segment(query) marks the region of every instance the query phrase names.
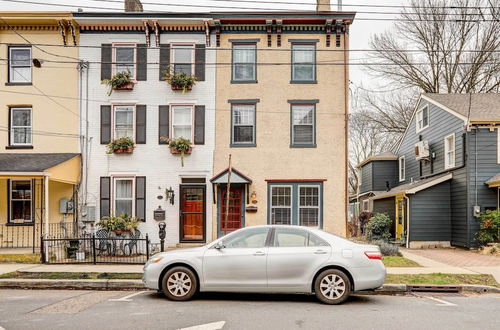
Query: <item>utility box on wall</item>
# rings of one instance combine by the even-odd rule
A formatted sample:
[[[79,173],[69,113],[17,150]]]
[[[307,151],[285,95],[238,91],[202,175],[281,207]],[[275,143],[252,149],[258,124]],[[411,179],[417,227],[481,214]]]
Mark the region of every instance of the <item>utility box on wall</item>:
[[[59,212],[63,214],[73,214],[74,212],[74,202],[71,200],[66,199],[68,198],[61,198],[59,202],[60,202],[60,210]]]

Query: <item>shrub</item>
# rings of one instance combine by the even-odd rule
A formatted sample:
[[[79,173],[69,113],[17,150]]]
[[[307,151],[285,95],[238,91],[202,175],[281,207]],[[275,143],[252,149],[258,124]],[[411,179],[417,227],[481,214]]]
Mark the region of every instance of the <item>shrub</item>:
[[[484,213],[481,216],[480,230],[477,232],[476,237],[479,242],[484,245],[488,243],[500,242],[500,210],[491,211],[489,210]]]
[[[379,213],[369,219],[368,223],[366,227],[366,233],[368,240],[372,241],[375,240],[380,240],[387,241],[390,237],[390,232],[391,220],[388,215]]]
[[[399,247],[396,245],[385,242],[387,241],[380,240],[376,240],[371,242],[371,244],[378,245],[383,256],[398,256],[400,255],[399,251]]]

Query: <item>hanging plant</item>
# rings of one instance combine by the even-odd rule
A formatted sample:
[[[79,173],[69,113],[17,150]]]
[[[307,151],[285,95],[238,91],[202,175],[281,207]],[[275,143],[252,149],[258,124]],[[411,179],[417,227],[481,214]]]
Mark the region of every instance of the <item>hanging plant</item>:
[[[163,137],[159,138],[163,141],[167,142],[169,147],[172,154],[180,154],[181,156],[181,165],[184,166],[184,155],[187,154],[191,154],[192,150],[191,143],[189,139],[186,139],[181,137],[176,139],[172,139]]]
[[[183,72],[179,73],[175,73],[172,67],[171,66],[166,70],[162,71],[164,79],[171,85],[171,90],[181,90],[184,94],[187,90],[191,90],[193,85],[195,85],[197,79],[194,75],[189,75]]]
[[[133,150],[135,146],[134,141],[129,137],[123,137],[121,138],[115,139],[110,142],[107,147],[108,149],[107,153],[109,154],[114,153],[132,153]]]
[[[114,75],[111,79],[106,79],[102,80],[102,83],[107,85],[109,86],[108,95],[108,96],[111,95],[113,90],[133,90],[134,84],[130,76],[130,71],[125,71],[127,72],[119,72]]]

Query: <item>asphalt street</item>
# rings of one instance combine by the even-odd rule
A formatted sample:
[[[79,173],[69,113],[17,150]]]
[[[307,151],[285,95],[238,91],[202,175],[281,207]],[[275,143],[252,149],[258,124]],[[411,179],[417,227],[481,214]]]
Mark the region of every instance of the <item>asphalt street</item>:
[[[172,302],[155,292],[42,290],[0,290],[0,330],[33,329],[181,329],[187,330],[244,329],[427,329],[500,329],[500,295],[474,295],[417,293],[401,296],[359,295],[351,297],[344,305],[330,306],[318,303],[313,296],[293,295],[213,294],[203,294],[189,302]]]

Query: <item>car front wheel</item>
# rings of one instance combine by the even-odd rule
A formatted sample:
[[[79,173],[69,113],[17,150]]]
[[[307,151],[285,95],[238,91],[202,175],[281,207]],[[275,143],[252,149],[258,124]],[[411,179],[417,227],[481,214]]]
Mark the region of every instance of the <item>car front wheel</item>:
[[[197,290],[197,280],[195,275],[190,269],[185,267],[179,266],[180,267],[175,267],[167,271],[164,276],[162,282],[162,288],[165,295],[168,299],[176,301],[184,301],[189,300],[193,297]]]
[[[351,284],[349,279],[347,275],[343,272],[339,270],[335,269],[330,269],[324,271],[317,276],[314,286],[315,292],[316,297],[322,302],[328,304],[339,304],[343,302],[348,298],[351,291]]]

